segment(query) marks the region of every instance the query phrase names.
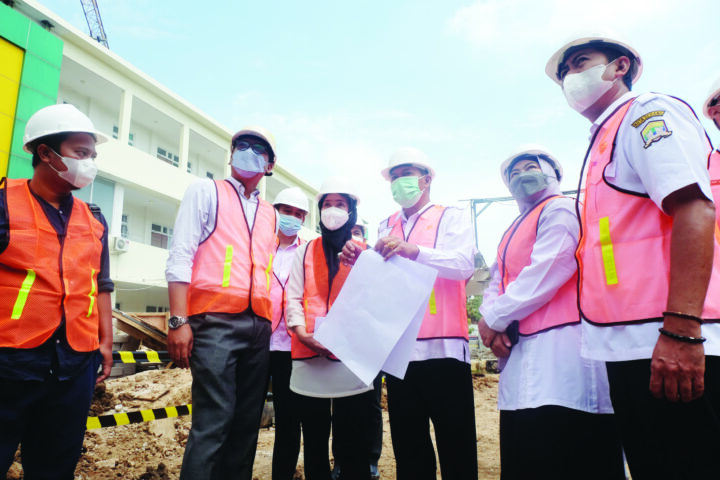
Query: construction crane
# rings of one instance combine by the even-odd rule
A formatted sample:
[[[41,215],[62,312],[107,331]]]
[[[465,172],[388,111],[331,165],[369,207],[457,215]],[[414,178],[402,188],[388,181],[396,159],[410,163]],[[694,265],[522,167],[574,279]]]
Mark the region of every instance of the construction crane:
[[[107,38],[101,18],[98,5],[96,0],[80,0],[89,29],[89,33],[92,38],[109,49]]]

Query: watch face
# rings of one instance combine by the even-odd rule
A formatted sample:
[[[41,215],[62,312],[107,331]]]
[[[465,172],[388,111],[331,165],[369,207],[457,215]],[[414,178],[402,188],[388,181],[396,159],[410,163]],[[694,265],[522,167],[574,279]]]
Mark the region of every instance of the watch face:
[[[183,324],[185,323],[181,317],[173,316],[171,318],[170,316],[168,323],[170,328],[174,329],[178,328]]]

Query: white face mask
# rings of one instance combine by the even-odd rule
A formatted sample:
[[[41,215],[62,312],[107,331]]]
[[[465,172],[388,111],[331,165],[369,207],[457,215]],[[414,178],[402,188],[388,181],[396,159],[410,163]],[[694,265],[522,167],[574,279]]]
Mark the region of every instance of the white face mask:
[[[63,164],[67,167],[67,171],[58,171],[50,165],[51,168],[57,172],[59,177],[64,179],[77,188],[82,188],[90,184],[94,179],[98,170],[95,160],[90,158],[81,160],[70,157],[64,157],[52,150],[61,160]]]
[[[602,76],[605,72],[608,65],[601,64],[592,67],[582,72],[578,73],[567,74],[563,80],[563,91],[570,107],[580,113],[584,112],[609,90],[614,85],[615,81],[604,80]]]
[[[235,150],[232,155],[232,160],[231,164],[243,178],[249,178],[253,177],[259,173],[264,173],[267,163],[262,155],[254,153],[250,147],[245,150]]]
[[[321,210],[321,222],[327,229],[332,230],[336,230],[343,226],[348,221],[349,217],[349,213],[343,209],[336,207],[329,207]]]

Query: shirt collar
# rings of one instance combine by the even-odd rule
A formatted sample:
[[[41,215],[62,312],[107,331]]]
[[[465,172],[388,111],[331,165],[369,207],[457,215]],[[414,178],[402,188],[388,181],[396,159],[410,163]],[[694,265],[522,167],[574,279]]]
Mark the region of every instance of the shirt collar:
[[[595,134],[596,131],[605,120],[621,105],[627,101],[634,98],[639,95],[634,92],[628,91],[615,101],[595,120],[591,126],[590,131],[591,136]]]
[[[417,212],[409,217],[409,218],[405,216],[405,214],[404,210],[401,210],[401,220],[403,224],[407,222],[407,221],[411,219],[415,220],[416,219],[423,213],[428,209],[434,205],[432,202],[428,202],[428,204],[427,204]]]
[[[297,248],[300,244],[300,237],[296,235],[294,242],[289,245],[285,247],[280,246],[278,242],[278,250],[289,250]]]
[[[238,180],[231,176],[228,179],[238,192],[242,196],[244,197],[245,190],[245,186]],[[251,194],[248,201],[256,202],[260,193],[259,189],[256,188]]]

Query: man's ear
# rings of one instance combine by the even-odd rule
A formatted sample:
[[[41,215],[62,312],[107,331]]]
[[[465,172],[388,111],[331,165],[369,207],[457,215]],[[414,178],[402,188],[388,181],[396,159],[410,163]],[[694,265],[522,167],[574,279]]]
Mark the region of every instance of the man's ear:
[[[631,60],[626,56],[620,56],[615,60],[616,68],[616,77],[622,78],[629,72],[632,64]]]
[[[40,160],[46,163],[49,163],[52,157],[53,152],[51,151],[50,147],[44,144],[40,144],[36,146],[35,151],[38,156]]]

